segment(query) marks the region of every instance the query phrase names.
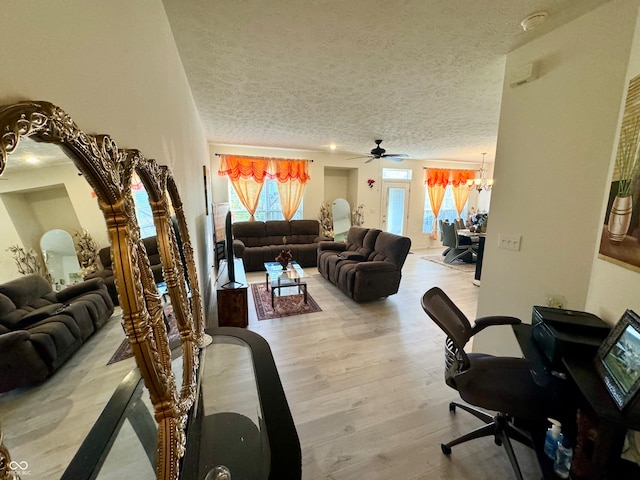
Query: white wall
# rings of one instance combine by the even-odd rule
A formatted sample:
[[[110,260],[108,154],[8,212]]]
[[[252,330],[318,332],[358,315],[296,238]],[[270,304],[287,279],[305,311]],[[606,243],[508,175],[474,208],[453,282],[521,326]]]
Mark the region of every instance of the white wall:
[[[325,184],[324,185],[324,201],[330,206],[336,198],[345,198],[350,204],[354,204],[351,198],[349,186],[349,170],[345,169],[325,168],[324,173]]]
[[[63,108],[85,132],[97,134],[102,133],[110,134],[121,148],[137,148],[146,156],[171,167],[184,203],[199,268],[201,284],[209,285],[210,249],[205,248],[206,232],[210,224],[204,213],[204,191],[192,185],[202,185],[202,166],[208,162],[207,142],[162,4],[161,0],[116,0],[105,2],[94,0],[68,0],[64,2],[5,2],[2,9],[3,26],[0,30],[0,43],[5,47],[0,54],[1,63],[5,66],[0,77],[0,105],[26,100],[47,100]]]
[[[343,179],[339,179],[339,189],[348,188],[349,200],[352,208],[359,204],[365,204],[365,227],[380,228],[382,207],[381,202],[382,168],[407,168],[412,170],[412,175],[407,236],[412,239],[412,248],[441,247],[440,239],[432,240],[428,233],[422,234],[423,213],[426,188],[424,184],[424,167],[435,166],[439,168],[478,169],[480,164],[465,165],[455,162],[410,159],[400,163],[382,160],[375,160],[366,164],[364,159],[348,160],[354,154],[341,154],[333,152],[316,152],[254,147],[246,147],[210,144],[211,169],[214,185],[214,202],[227,202],[227,177],[216,175],[219,168],[219,158],[215,153],[305,159],[314,159],[309,168],[310,180],[304,194],[303,205],[303,218],[308,219],[317,219],[321,204],[325,199],[325,192],[334,190],[325,183],[336,179],[331,176],[325,178],[325,168],[349,168],[349,177],[345,187]],[[469,205],[477,206],[477,197],[472,193],[469,200]],[[369,177],[376,180],[374,187],[370,189],[367,184]]]
[[[619,319],[628,307],[640,314],[640,273],[614,264],[599,258],[597,254],[599,250],[599,238],[597,238],[592,269],[592,275],[586,305],[586,309],[613,323]],[[636,27],[624,88],[625,94],[630,80],[640,73],[640,27]],[[605,185],[604,194],[602,198],[601,225],[605,216],[611,177],[615,161],[615,148],[611,153],[611,159],[609,175],[603,181]],[[620,124],[624,110],[624,99],[620,102],[617,132],[619,132]]]
[[[568,308],[582,310],[586,308],[596,243],[602,223],[602,204],[608,191],[610,164],[632,40],[637,16],[637,0],[614,0],[601,7],[509,54],[507,58],[497,149],[491,209],[477,315],[508,314],[530,322],[532,305],[544,304],[549,293],[566,296]],[[512,354],[515,344],[508,328],[503,336],[487,331],[474,342],[474,350]],[[509,87],[510,73],[522,65],[533,61],[538,62],[541,74],[537,81],[514,88]],[[522,234],[521,251],[513,251],[496,248],[499,234]]]
[[[0,210],[0,223],[3,227],[3,234],[0,238],[0,282],[7,281],[19,275],[11,256],[6,250],[11,245],[18,245],[38,251],[40,238],[45,231],[55,228],[61,228],[72,234],[77,230],[84,229],[90,233],[100,248],[108,245],[107,229],[96,199],[92,197],[92,189],[83,177],[77,175],[77,169],[70,161],[68,164],[12,172],[7,181],[0,182],[0,193],[3,201]],[[55,189],[65,194],[64,206],[59,206],[57,202],[42,202],[41,194],[43,189]],[[10,205],[11,217],[6,209]],[[40,202],[35,203],[34,199],[40,198]],[[13,161],[10,155],[8,161]]]

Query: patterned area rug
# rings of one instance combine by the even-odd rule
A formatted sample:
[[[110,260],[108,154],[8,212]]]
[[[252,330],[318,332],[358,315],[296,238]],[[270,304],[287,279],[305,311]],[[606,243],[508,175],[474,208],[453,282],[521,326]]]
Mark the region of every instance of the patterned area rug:
[[[165,307],[164,311],[168,321],[170,329],[168,334],[170,346],[172,349],[176,347],[179,342],[179,333],[176,319],[173,313],[173,309],[171,304],[169,304]],[[133,356],[133,354],[129,340],[126,337],[108,362],[107,365],[118,362]]]
[[[440,254],[434,255],[422,256],[421,259],[425,260],[459,271],[467,273],[475,273],[476,263],[467,263],[460,261],[456,261],[452,264],[448,264],[443,261],[445,257]]]
[[[323,311],[308,292],[307,302],[305,305],[303,294],[276,296],[273,309],[271,305],[271,291],[267,291],[265,282],[250,284],[257,314],[259,320],[271,319]]]

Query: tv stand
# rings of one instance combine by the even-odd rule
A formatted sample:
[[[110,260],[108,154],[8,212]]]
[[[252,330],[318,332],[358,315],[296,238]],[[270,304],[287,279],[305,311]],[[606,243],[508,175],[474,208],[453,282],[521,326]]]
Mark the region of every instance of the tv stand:
[[[248,305],[247,292],[248,288],[242,259],[234,258],[235,281],[230,281],[228,275],[227,260],[221,260],[219,266],[220,274],[216,283],[217,308],[218,312],[218,326],[248,327]]]

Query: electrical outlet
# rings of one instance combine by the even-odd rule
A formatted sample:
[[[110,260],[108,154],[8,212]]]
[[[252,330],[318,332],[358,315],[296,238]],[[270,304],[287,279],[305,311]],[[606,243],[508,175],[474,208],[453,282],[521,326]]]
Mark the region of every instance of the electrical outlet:
[[[566,299],[564,296],[560,295],[553,294],[549,294],[548,296],[547,294],[546,304],[548,307],[555,308],[564,309],[566,305]]]
[[[520,250],[521,240],[521,235],[510,235],[500,234],[498,240],[498,248],[511,250],[518,251]]]

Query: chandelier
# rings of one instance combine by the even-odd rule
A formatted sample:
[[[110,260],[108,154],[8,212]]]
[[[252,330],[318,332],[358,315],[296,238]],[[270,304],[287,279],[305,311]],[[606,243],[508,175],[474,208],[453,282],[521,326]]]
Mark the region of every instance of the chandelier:
[[[487,178],[487,172],[483,166],[486,153],[482,153],[482,162],[480,168],[477,172],[475,178],[467,180],[467,185],[470,190],[474,188],[479,192],[483,190],[490,191],[492,187],[494,182],[493,178]]]

